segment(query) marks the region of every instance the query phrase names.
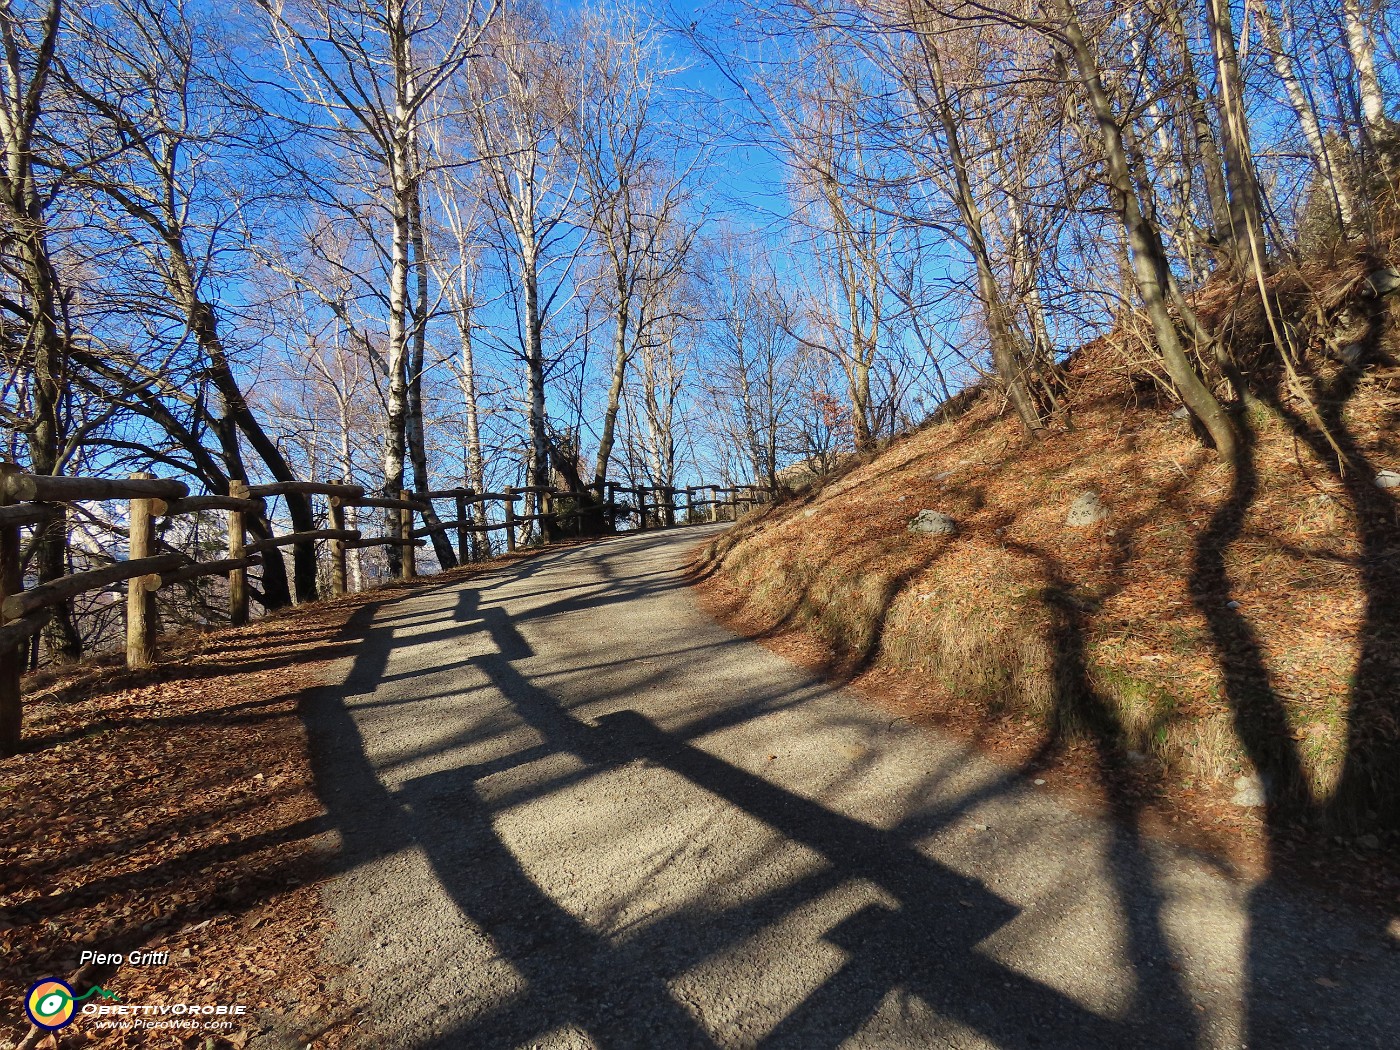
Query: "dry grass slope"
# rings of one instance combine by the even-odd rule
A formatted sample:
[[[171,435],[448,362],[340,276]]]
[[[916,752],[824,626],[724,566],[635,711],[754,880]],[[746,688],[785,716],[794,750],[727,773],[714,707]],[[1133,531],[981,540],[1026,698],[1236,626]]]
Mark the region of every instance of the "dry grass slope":
[[[1279,389],[1260,399],[1243,421],[1253,437],[1250,490],[1175,417],[1158,384],[1121,349],[1100,341],[1079,352],[1069,366],[1072,426],[1031,441],[991,395],[957,418],[934,422],[789,501],[755,514],[706,549],[702,564],[751,632],[799,632],[826,648],[830,664],[849,674],[880,675],[924,718],[967,726],[1011,722],[1034,731],[1041,752],[1091,745],[1105,780],[1119,767],[1169,788],[1229,796],[1233,779],[1267,764],[1273,745],[1257,727],[1265,720],[1297,772],[1291,795],[1278,787],[1290,766],[1264,769],[1283,819],[1326,811],[1348,765],[1391,754],[1400,736],[1400,638],[1383,635],[1395,609],[1376,584],[1400,573],[1395,495],[1376,486],[1375,471],[1400,468],[1400,378],[1391,317],[1364,370],[1335,367],[1315,377],[1318,390],[1346,379],[1346,397],[1333,404],[1335,424],[1371,475],[1342,472],[1296,422],[1304,408]],[[1112,515],[1089,528],[1065,525],[1070,504],[1088,490],[1099,493]],[[960,527],[951,538],[911,534],[906,525],[923,508],[950,514]],[[1388,817],[1371,803],[1348,815],[1352,831],[1387,831]],[[1365,709],[1366,735],[1358,735],[1358,711]]]

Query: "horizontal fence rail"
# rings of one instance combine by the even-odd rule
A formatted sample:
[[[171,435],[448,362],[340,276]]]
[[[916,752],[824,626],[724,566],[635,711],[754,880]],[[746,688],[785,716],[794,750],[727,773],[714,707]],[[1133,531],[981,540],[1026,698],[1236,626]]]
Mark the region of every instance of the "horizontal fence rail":
[[[395,547],[402,580],[418,578],[416,552],[432,536],[453,537],[458,561],[464,564],[491,550],[490,533],[504,532],[506,551],[515,551],[523,533],[549,541],[564,535],[615,532],[625,523],[638,530],[688,523],[737,518],[741,511],[772,498],[762,486],[628,486],[611,481],[577,491],[545,486],[506,487],[500,492],[475,492],[471,487],[370,496],[362,486],[341,482],[286,481],[255,485],[233,480],[227,494],[191,495],[187,484],[142,473],[123,479],[31,475],[0,461],[0,754],[16,753],[22,730],[21,677],[28,647],[59,605],[81,594],[126,583],[126,663],[129,668],[151,667],[157,657],[156,593],[164,587],[213,575],[228,579],[228,621],[237,626],[248,622],[250,602],[248,571],[288,547],[326,543],[329,555],[330,596],[347,594],[347,551]],[[24,588],[22,529],[47,527],[65,519],[68,503],[117,500],[128,501],[127,558]],[[227,557],[201,561],[157,543],[155,522],[214,510],[227,514]],[[265,500],[291,494],[325,499],[327,527],[273,535]],[[386,535],[365,537],[358,527],[346,527],[348,509],[385,511]],[[435,500],[451,501],[455,511],[450,520],[433,521]],[[249,538],[249,518],[255,519],[264,538]]]

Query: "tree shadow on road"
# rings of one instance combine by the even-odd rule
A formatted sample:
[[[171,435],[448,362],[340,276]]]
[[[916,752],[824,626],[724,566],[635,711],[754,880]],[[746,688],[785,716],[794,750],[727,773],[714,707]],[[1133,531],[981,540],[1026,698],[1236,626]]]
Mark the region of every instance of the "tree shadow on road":
[[[540,685],[528,666],[535,652],[521,625],[558,613],[598,610],[683,585],[675,574],[656,573],[632,583],[617,577],[594,589],[573,589],[515,619],[475,587],[462,588],[441,627],[423,632],[412,612],[397,616],[416,632],[399,638],[393,607],[366,607],[346,629],[357,642],[355,662],[342,688],[321,690],[304,703],[319,794],[342,841],[335,865],[344,872],[408,850],[422,851],[438,883],[465,920],[481,928],[522,987],[468,1010],[427,1009],[397,1044],[414,1048],[531,1045],[568,1030],[581,1033],[599,1047],[748,1045],[835,1048],[863,1032],[895,993],[924,1003],[926,1039],[1014,1046],[1194,1046],[1205,1041],[1196,1005],[1183,987],[1161,921],[1162,900],[1144,845],[1131,830],[1110,834],[1105,856],[1086,857],[1085,866],[1108,868],[1119,900],[1127,967],[1137,988],[1107,1016],[999,961],[981,946],[1019,920],[1020,908],[979,881],[934,860],[915,843],[961,819],[991,796],[1019,790],[1011,777],[885,828],[866,823],[716,755],[698,741],[705,734],[762,718],[788,701],[782,694],[764,692],[668,729],[630,707],[584,719],[573,702]],[[563,774],[542,775],[507,796],[513,807],[610,772],[640,767],[660,771],[816,857],[815,866],[740,902],[714,895],[611,936],[550,895],[497,827],[505,806],[481,781],[552,758],[567,759]],[[389,672],[397,650],[455,636],[475,637],[479,651],[447,666],[472,667],[498,692],[533,743],[482,762],[459,762],[386,787],[358,723],[378,684],[392,677],[403,690],[412,678]],[[744,947],[841,887],[866,886],[876,897],[837,916],[817,938],[842,959],[795,990],[743,989],[768,1020],[748,1032],[727,1029],[680,989],[697,970]],[[1120,774],[1127,755],[1084,670],[1078,613],[1072,603],[1061,607],[1063,699],[1094,738],[1107,783]],[[435,754],[486,738],[467,730],[442,737]],[[1291,986],[1301,977],[1286,961],[1276,961],[1271,977]],[[420,691],[394,703],[441,695],[429,672]],[[393,760],[407,772],[411,759]]]

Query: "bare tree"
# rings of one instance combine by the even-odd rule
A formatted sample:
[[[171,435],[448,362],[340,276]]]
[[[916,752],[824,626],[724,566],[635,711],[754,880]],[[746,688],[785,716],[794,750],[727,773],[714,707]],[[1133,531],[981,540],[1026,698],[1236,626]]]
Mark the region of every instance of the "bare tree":
[[[0,41],[4,42],[0,82],[0,136],[4,149],[4,162],[0,172],[0,205],[4,227],[0,261],[18,289],[18,298],[4,297],[0,304],[10,319],[4,347],[16,370],[25,376],[28,411],[20,421],[27,443],[31,471],[51,476],[62,472],[67,424],[63,412],[69,364],[69,333],[59,271],[51,251],[45,208],[46,193],[35,167],[36,139],[58,45],[62,8],[61,0],[53,0],[29,14],[17,8],[13,0],[0,1]],[[62,518],[40,532],[34,551],[39,582],[54,580],[66,572],[66,527]],[[80,641],[72,620],[71,603],[62,603],[45,629],[45,645],[52,659],[67,660],[80,656]]]
[[[527,484],[541,487],[549,485],[549,430],[546,409],[546,385],[551,362],[545,346],[546,329],[554,309],[561,308],[569,290],[567,278],[579,247],[574,219],[579,176],[564,139],[575,122],[570,109],[575,98],[576,71],[543,11],[511,10],[499,19],[485,41],[487,56],[473,67],[462,95],[465,118],[485,179],[497,254],[508,262],[517,318],[517,351],[525,371],[525,411],[528,437]]]
[[[712,356],[702,385],[712,426],[719,431],[720,438],[740,455],[750,479],[775,487],[783,451],[791,441],[791,430],[798,401],[801,344],[791,334],[798,326],[795,303],[783,293],[781,281],[766,253],[744,245],[745,233],[727,229],[710,245],[701,270],[703,282],[703,312]]]
[[[433,180],[446,250],[431,257],[458,336],[455,372],[464,414],[464,465],[467,484],[479,493],[487,490],[481,423],[482,413],[476,359],[476,336],[479,325],[481,252],[483,252],[479,187],[469,183],[458,168],[444,167]],[[467,509],[474,525],[486,525],[484,503],[472,503]],[[473,533],[474,542],[485,548],[476,552],[478,557],[490,554],[489,532]]]
[[[1289,103],[1298,121],[1314,164],[1335,210],[1338,229],[1344,236],[1355,227],[1357,211],[1345,163],[1323,130],[1316,106],[1297,69],[1293,50],[1285,44],[1277,22],[1267,4],[1261,2],[1253,9],[1257,18],[1263,42],[1271,57],[1272,63],[1285,89]]]
[[[378,175],[377,197],[389,223],[388,340],[386,359],[388,394],[383,460],[383,492],[394,497],[403,486],[408,426],[414,322],[410,286],[415,217],[421,213],[422,176],[419,147],[423,125],[435,96],[467,65],[498,8],[472,1],[450,11],[398,0],[381,5],[359,0],[257,0],[267,14],[288,71],[303,98],[323,112],[326,122],[311,129],[330,139],[335,149],[350,154]],[[391,569],[398,555],[391,547]]]
[[[1054,0],[1055,20],[1033,22],[1068,53],[1068,64],[1088,104],[1093,123],[1085,132],[1095,135],[1100,146],[1112,202],[1121,223],[1127,243],[1132,274],[1166,370],[1189,412],[1201,424],[1222,456],[1233,463],[1239,448],[1235,426],[1223,405],[1200,376],[1187,353],[1171,311],[1174,284],[1170,263],[1160,232],[1139,195],[1138,184],[1130,158],[1134,150],[1129,129],[1115,107],[1105,82],[1095,46],[1085,31],[1070,0]]]
[[[593,235],[604,263],[600,294],[612,319],[612,342],[607,394],[602,417],[593,480],[597,486],[606,481],[628,365],[641,343],[649,341],[645,325],[635,324],[642,281],[665,286],[676,280],[689,246],[675,237],[676,214],[689,195],[688,179],[696,163],[678,165],[680,144],[673,131],[664,126],[656,104],[667,73],[659,68],[657,32],[635,8],[624,7],[607,17],[595,14],[584,21],[586,105],[578,107],[574,137]]]
[[[223,470],[204,480],[217,488],[231,479],[248,481],[239,439],[247,441],[275,481],[295,480],[286,458],[249,407],[231,357],[210,285],[219,278],[218,257],[242,246],[236,231],[242,196],[211,176],[234,151],[237,138],[250,132],[252,108],[221,64],[216,27],[149,0],[116,0],[98,13],[76,10],[69,23],[82,44],[60,62],[59,72],[68,107],[65,115],[83,136],[77,148],[53,157],[74,188],[95,198],[94,209],[111,217],[114,239],[147,265],[172,313],[180,318],[199,356],[196,368],[218,397],[220,409],[208,419],[219,443]],[[299,545],[294,552],[298,601],[316,597],[316,561],[310,545]],[[314,529],[309,499],[293,494],[286,501],[295,530]],[[168,376],[129,360],[127,369],[168,396]],[[269,559],[265,597],[273,606],[285,600],[285,584],[276,578],[279,566]],[[128,29],[121,46],[108,46],[114,26]],[[141,84],[145,90],[130,91],[127,83]]]

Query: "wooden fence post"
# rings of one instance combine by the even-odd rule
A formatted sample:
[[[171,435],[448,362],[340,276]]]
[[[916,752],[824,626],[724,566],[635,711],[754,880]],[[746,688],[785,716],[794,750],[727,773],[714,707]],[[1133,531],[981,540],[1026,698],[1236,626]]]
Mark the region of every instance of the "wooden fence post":
[[[685,524],[690,525],[692,522],[694,510],[693,506],[694,500],[694,487],[687,487],[685,490]]]
[[[157,630],[155,596],[150,580],[142,575],[128,580],[127,609],[126,665],[130,669],[151,667],[156,661],[155,635]],[[134,561],[152,557],[154,544],[154,529],[153,500],[148,498],[132,498],[129,503],[129,560]],[[150,480],[155,476],[148,473],[136,473],[131,475],[132,480]]]
[[[228,579],[229,587],[229,613],[230,623],[235,626],[247,624],[249,617],[249,597],[246,568],[238,568],[230,571]],[[228,513],[228,555],[230,559],[243,559],[246,555],[245,545],[246,529],[245,511],[231,509]],[[235,480],[229,482],[229,495],[234,498],[249,499],[249,487],[246,482]],[[272,550],[265,557],[280,557],[276,550]]]
[[[470,533],[468,521],[468,505],[466,497],[475,494],[470,487],[455,494],[455,503],[457,518],[457,543],[459,564],[464,565],[469,562],[471,553],[470,548]]]
[[[551,487],[540,494],[539,506],[540,510],[540,528],[541,540],[546,543],[551,542],[555,537],[555,522],[553,517],[555,504],[554,499],[555,493]]]
[[[711,523],[716,523],[719,519],[718,486],[710,485],[704,487],[708,490],[710,497],[708,510],[709,514],[709,519]]]
[[[331,565],[331,591],[333,597],[343,597],[347,591],[346,545],[344,539],[335,538],[330,541]],[[345,514],[342,497],[332,496],[328,499],[329,509],[329,523],[332,530],[345,531]]]
[[[505,496],[504,505],[504,517],[507,551],[512,553],[516,548],[514,500],[514,486],[505,486],[503,491]]]
[[[413,523],[413,511],[411,507],[403,507],[399,509],[400,538],[407,541],[402,547],[401,572],[403,580],[411,580],[417,577],[415,548],[412,541]],[[409,500],[411,494],[406,490],[400,490],[399,499],[405,501]]]
[[[604,500],[606,505],[605,512],[611,531],[615,532],[617,524],[617,509],[616,494],[617,484],[613,481],[605,481],[604,486]]]
[[[677,491],[673,486],[667,486],[663,489],[665,497],[665,524],[669,527],[674,527],[676,523],[675,512],[675,499]]]
[[[22,731],[22,704],[21,683],[28,638],[0,648],[0,756],[15,755],[19,750]],[[22,590],[20,525],[0,525],[0,602]],[[17,465],[0,461],[0,506],[13,503],[6,490],[8,478],[21,472]],[[0,627],[9,621],[0,614]]]
[[[646,531],[647,527],[647,494],[645,486],[638,486],[633,489],[636,500],[639,524],[638,531]]]

